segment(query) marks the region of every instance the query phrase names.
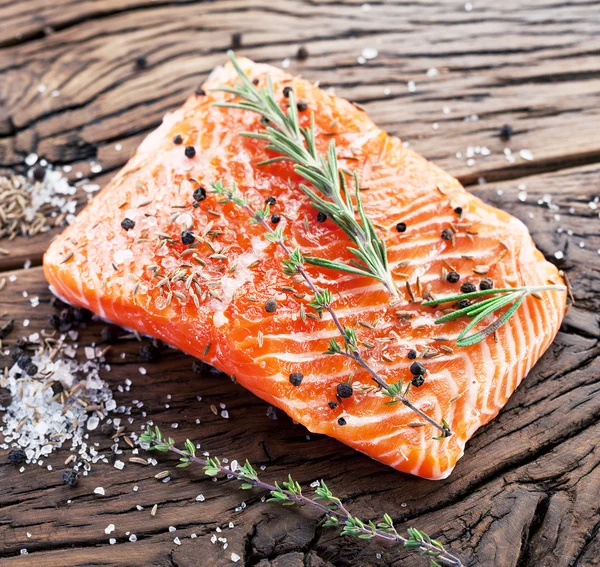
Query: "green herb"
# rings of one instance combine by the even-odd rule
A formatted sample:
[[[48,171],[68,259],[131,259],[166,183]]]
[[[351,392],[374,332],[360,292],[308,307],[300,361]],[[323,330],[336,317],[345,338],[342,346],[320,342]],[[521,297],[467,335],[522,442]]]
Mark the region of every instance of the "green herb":
[[[441,304],[476,299],[485,296],[494,295],[494,296],[451,312],[437,319],[434,323],[441,324],[458,319],[464,316],[473,318],[458,336],[456,340],[457,346],[465,347],[479,343],[506,323],[515,313],[527,295],[535,294],[541,291],[564,291],[568,288],[563,285],[546,285],[544,286],[528,286],[512,288],[502,288],[471,292],[427,301],[422,303],[423,306],[435,307]],[[482,330],[467,335],[474,327],[486,317],[508,305],[511,306],[490,324]]]
[[[359,351],[357,334],[355,329],[343,326],[332,306],[333,296],[332,291],[318,289],[304,267],[306,259],[298,248],[292,249],[286,245],[282,226],[275,229],[271,228],[267,222],[269,207],[268,203],[261,209],[256,210],[252,209],[247,198],[238,191],[235,182],[229,190],[220,181],[211,184],[213,192],[226,198],[221,203],[231,202],[244,209],[249,215],[253,224],[260,224],[266,231],[265,238],[270,242],[277,243],[284,252],[287,258],[283,260],[283,271],[287,276],[300,275],[305,281],[314,296],[308,304],[318,312],[327,311],[330,315],[342,338],[343,344],[339,344],[337,340],[331,339],[328,350],[324,354],[335,354],[344,356],[353,360],[369,373],[374,381],[383,389],[383,393],[391,398],[390,403],[402,403],[440,431],[440,435],[434,439],[442,439],[451,436],[451,430],[446,422],[439,424],[408,400],[407,395],[410,385],[410,381],[404,391],[401,387],[393,389],[366,361]]]
[[[180,463],[178,467],[185,468],[194,463],[202,466],[206,475],[210,477],[215,477],[220,474],[235,478],[240,481],[242,490],[249,490],[256,487],[269,491],[271,497],[266,501],[279,503],[285,506],[299,504],[309,505],[325,515],[324,526],[342,527],[341,535],[357,537],[363,539],[375,538],[389,542],[402,543],[406,549],[416,551],[421,555],[429,558],[431,567],[439,567],[443,565],[454,567],[463,567],[460,559],[445,549],[442,543],[429,537],[426,533],[414,528],[407,529],[407,537],[400,535],[394,526],[392,518],[388,514],[384,514],[382,522],[375,524],[371,521],[365,522],[354,516],[348,511],[340,499],[334,495],[322,479],[312,498],[303,494],[301,485],[289,475],[287,480],[280,483],[269,484],[259,479],[256,469],[246,460],[245,464],[234,469],[224,466],[218,458],[214,457],[199,458],[196,454],[196,448],[190,440],[186,440],[184,448],[179,450],[172,438],[164,436],[158,427],[148,429],[140,436],[139,441],[145,449],[174,453],[179,457]]]
[[[313,187],[301,184],[300,187],[316,210],[325,215],[344,231],[355,246],[347,249],[357,258],[349,263],[344,263],[316,257],[306,258],[306,262],[326,268],[372,277],[381,282],[395,300],[400,298],[389,268],[385,243],[377,234],[363,207],[357,176],[353,174],[354,192],[347,187],[345,177],[338,164],[335,143],[332,139],[325,156],[318,153],[315,140],[314,113],[310,118],[310,126],[304,127],[299,126],[298,111],[293,90],[288,88],[289,106],[286,114],[276,101],[271,78],[267,78],[265,87],[256,87],[236,62],[234,55],[230,50],[228,56],[241,81],[236,87],[222,86],[214,90],[228,92],[240,98],[241,102],[215,103],[218,107],[242,109],[258,113],[262,118],[263,128],[258,133],[244,132],[239,135],[266,141],[268,149],[281,155],[258,164],[263,165],[281,161],[291,161],[294,165],[294,170]],[[356,202],[358,217],[355,213],[353,195]]]

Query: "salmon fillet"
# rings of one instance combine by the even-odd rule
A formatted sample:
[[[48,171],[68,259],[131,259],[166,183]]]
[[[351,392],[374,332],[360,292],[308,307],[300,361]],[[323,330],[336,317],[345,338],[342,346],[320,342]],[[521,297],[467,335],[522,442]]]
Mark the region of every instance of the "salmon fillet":
[[[420,305],[423,294],[455,295],[463,282],[479,283],[484,273],[499,287],[563,283],[559,273],[536,248],[525,226],[511,215],[487,205],[463,189],[461,183],[378,128],[361,109],[281,70],[240,58],[245,73],[264,84],[269,73],[281,104],[286,102],[281,90],[288,85],[307,106],[300,119],[305,126],[314,111],[319,151],[324,151],[334,137],[341,167],[358,172],[365,210],[385,242],[401,300],[394,305],[382,285],[372,278],[306,266],[316,284],[335,293],[334,306],[343,324],[356,327],[364,358],[388,383],[411,378],[409,352],[414,349],[427,370],[425,383],[407,394],[411,402],[439,423],[445,417],[454,433],[446,439],[432,439],[438,432],[403,404],[385,405],[388,400],[352,359],[323,355],[331,338],[340,338],[330,316],[314,317],[305,285],[282,273],[283,250],[265,240],[263,227],[250,224],[247,212],[209,192],[211,182],[235,183],[257,209],[271,196],[278,202],[270,208],[280,216],[288,240],[307,255],[349,262],[348,238],[329,218],[322,223],[298,186],[302,181],[287,161],[259,167],[261,161],[274,156],[261,140],[239,137],[238,132],[260,130],[259,116],[248,111],[214,107],[214,101],[232,100],[229,94],[208,90],[237,80],[232,65],[216,69],[204,86],[208,94],[194,95],[145,139],[131,160],[63,233],[53,241],[44,258],[44,272],[55,293],[73,305],[84,307],[119,325],[162,340],[235,377],[236,381],[314,432],[326,434],[398,470],[429,479],[446,478],[463,454],[465,444],[478,428],[496,416],[517,386],[554,339],[565,311],[566,293],[552,290],[537,297],[527,296],[515,315],[494,335],[471,347],[457,347],[454,340],[467,323],[465,318],[435,326],[442,309]],[[337,385],[352,376],[353,396],[336,400]],[[200,240],[192,249],[180,239],[183,230],[191,230]],[[449,268],[461,274],[460,282],[452,284],[441,276]],[[291,384],[291,373],[303,374],[300,386]],[[268,312],[264,305],[274,298],[277,310]],[[451,227],[453,239],[443,239],[441,233]],[[125,218],[133,220],[133,229],[121,227]],[[206,200],[196,192],[199,186],[207,189]],[[407,225],[404,233],[395,228],[399,221]]]

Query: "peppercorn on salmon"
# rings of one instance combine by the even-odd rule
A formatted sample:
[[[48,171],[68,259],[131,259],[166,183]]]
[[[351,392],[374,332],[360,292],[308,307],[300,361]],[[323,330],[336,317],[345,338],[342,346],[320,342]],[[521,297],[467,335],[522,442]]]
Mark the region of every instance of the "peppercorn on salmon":
[[[465,316],[439,325],[434,320],[460,305],[423,306],[424,300],[492,287],[540,286],[563,283],[557,269],[542,257],[522,222],[467,193],[458,181],[378,128],[363,110],[279,69],[239,59],[241,68],[260,88],[270,76],[278,103],[285,109],[293,89],[301,124],[306,127],[314,114],[316,147],[323,154],[334,139],[341,169],[357,173],[364,209],[387,248],[387,258],[398,296],[395,300],[382,283],[368,276],[304,264],[304,269],[316,288],[333,292],[332,306],[341,326],[354,329],[363,366],[345,354],[324,354],[333,339],[344,349],[340,331],[328,310],[317,312],[309,305],[314,296],[303,277],[283,273],[282,262],[287,256],[282,246],[265,239],[265,225],[253,224],[246,209],[211,192],[211,183],[236,184],[254,211],[270,202],[266,226],[282,230],[289,250],[298,247],[304,255],[349,263],[353,258],[346,234],[330,219],[316,211],[299,187],[304,182],[287,161],[259,164],[277,155],[262,140],[238,135],[241,131],[258,132],[263,126],[258,115],[247,110],[214,106],[215,102],[234,101],[233,94],[210,89],[236,83],[236,72],[230,64],[214,71],[204,87],[144,140],[131,160],[50,247],[44,258],[44,272],[56,294],[73,305],[84,307],[117,324],[160,339],[236,377],[236,381],[313,431],[326,434],[396,469],[432,480],[448,477],[475,431],[494,417],[553,340],[566,309],[566,294],[558,289],[527,296],[507,322],[477,344],[457,347],[456,338],[470,321]],[[402,384],[403,399],[391,397],[373,379],[373,372],[388,384]],[[432,423],[446,423],[452,435],[444,437]],[[473,330],[494,320],[492,314]]]

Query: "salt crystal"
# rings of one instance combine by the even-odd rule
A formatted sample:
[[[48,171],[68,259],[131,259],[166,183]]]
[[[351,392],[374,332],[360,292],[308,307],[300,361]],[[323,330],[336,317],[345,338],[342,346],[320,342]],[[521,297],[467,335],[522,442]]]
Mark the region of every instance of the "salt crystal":
[[[117,151],[121,151],[123,147],[122,144],[118,143],[116,144],[115,145],[115,150]]]
[[[518,197],[519,201],[524,202],[527,200],[527,192],[525,191],[521,191],[518,193]]]
[[[205,496],[203,494],[200,494],[196,497],[196,501],[201,502],[205,501]]]
[[[467,2],[464,7],[465,11],[467,12],[471,12],[473,9],[473,4],[471,2]]]
[[[107,535],[111,533],[115,530],[115,525],[111,523],[105,529],[105,534],[107,534]]]
[[[110,538],[109,540],[109,544],[112,545],[116,544],[116,539],[114,538]]]
[[[168,528],[169,532],[173,532],[177,530],[176,529],[174,526],[169,526]]]
[[[383,92],[385,96],[389,96],[391,93],[391,89],[387,87],[385,87]]]
[[[362,50],[362,57],[366,60],[370,60],[376,58],[378,55],[378,50],[375,48],[371,47],[367,47]]]
[[[559,260],[564,258],[564,253],[561,251],[556,251],[554,255],[556,259],[558,259]]]
[[[95,163],[91,165],[90,170],[93,173],[100,173],[102,170],[103,169],[101,164]]]
[[[139,367],[139,373],[142,375],[146,375],[147,373],[147,372],[146,368],[142,367]]]
[[[289,68],[290,64],[290,60],[291,59],[287,58],[283,60],[281,64],[282,68],[285,69]]]
[[[428,68],[426,75],[429,77],[433,77],[438,75],[439,73],[439,72],[437,68],[430,68],[429,70]]]
[[[227,419],[229,418],[229,414],[227,410],[222,410],[221,413],[221,417]]]
[[[93,431],[94,430],[98,427],[99,423],[99,418],[95,415],[93,415],[88,418],[86,426],[89,431]]]
[[[175,537],[173,541],[176,545],[181,545],[181,542],[179,538],[177,537]]]
[[[137,536],[135,534],[131,534],[129,537],[129,541],[132,542],[136,542],[137,540]]]
[[[411,93],[416,91],[416,85],[415,81],[411,80],[407,82],[407,85],[408,91],[411,92]]]
[[[26,555],[28,554],[28,550],[25,548],[24,548],[20,550],[20,555]]]
[[[116,460],[114,464],[114,467],[119,470],[123,470],[123,469],[125,465],[124,461]]]
[[[26,156],[25,160],[25,164],[31,167],[32,166],[38,161],[38,155],[34,153],[31,153]]]
[[[94,489],[94,494],[96,494],[104,496],[105,494],[105,489],[102,487],[98,487]]]
[[[30,323],[30,320],[28,319],[24,319],[22,324],[23,324],[24,327],[28,327]]]
[[[234,553],[232,553],[231,556],[231,560],[234,562],[238,562],[241,558],[238,554]]]
[[[534,158],[533,154],[530,150],[526,149],[524,149],[519,151],[519,154],[521,158],[527,161],[532,161]]]

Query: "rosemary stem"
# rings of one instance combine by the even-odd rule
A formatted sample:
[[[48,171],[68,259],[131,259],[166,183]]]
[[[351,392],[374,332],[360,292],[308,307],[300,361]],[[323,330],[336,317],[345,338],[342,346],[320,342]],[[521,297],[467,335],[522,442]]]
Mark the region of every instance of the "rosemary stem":
[[[220,472],[228,476],[232,476],[238,480],[249,483],[256,487],[269,491],[282,491],[290,501],[310,506],[328,516],[333,516],[344,521],[354,518],[351,514],[339,500],[334,501],[337,509],[330,508],[302,494],[285,490],[280,487],[261,481],[258,477],[250,478],[241,472],[232,470],[214,461],[210,463],[206,460],[184,451],[170,444],[169,451],[177,455],[202,466],[209,466],[218,468]],[[419,544],[419,552],[429,552],[437,554],[435,559],[450,567],[463,567],[460,559],[446,550],[422,540]],[[393,533],[387,533],[379,529],[370,529],[364,524],[358,528],[363,534],[369,534],[373,537],[389,542],[408,543],[408,539],[398,534],[394,527]],[[161,444],[154,439],[150,441],[151,448]]]
[[[369,365],[364,359],[360,353],[356,344],[352,343],[348,343],[349,349],[349,353],[340,353],[354,360],[370,374],[373,379],[380,387],[385,388],[389,386],[385,380],[373,369]],[[448,436],[449,432],[447,428],[439,424],[409,401],[403,393],[397,396],[399,401],[429,423],[438,429],[444,436]],[[247,213],[260,224],[266,232],[271,233],[275,232],[262,217],[258,215],[248,204],[241,205]],[[335,311],[330,304],[325,304],[323,307],[330,315],[341,336],[346,340],[346,332]],[[313,293],[315,294],[319,291],[309,275],[302,266],[297,266],[297,270]],[[291,251],[284,242],[283,237],[279,237],[276,242],[288,257],[292,255]],[[225,192],[226,196],[231,199],[233,196],[232,192]]]

